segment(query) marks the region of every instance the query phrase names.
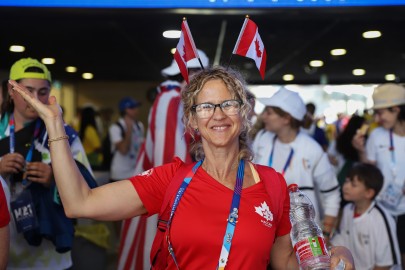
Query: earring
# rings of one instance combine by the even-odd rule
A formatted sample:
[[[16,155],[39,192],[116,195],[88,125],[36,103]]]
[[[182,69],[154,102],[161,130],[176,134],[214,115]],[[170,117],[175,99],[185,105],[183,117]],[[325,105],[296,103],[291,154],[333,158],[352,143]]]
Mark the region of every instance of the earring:
[[[199,129],[197,128],[195,128],[195,132],[198,133]]]

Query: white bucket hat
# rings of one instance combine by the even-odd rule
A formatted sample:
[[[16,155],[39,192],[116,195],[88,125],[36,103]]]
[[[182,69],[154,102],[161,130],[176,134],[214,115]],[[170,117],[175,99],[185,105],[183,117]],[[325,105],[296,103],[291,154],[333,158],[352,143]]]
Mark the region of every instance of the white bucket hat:
[[[298,93],[294,92],[282,87],[272,97],[268,98],[258,98],[258,101],[266,106],[277,107],[289,114],[294,118],[300,121],[303,120],[306,113],[306,107],[302,99]]]
[[[180,74],[180,71],[176,61],[174,60],[173,60],[170,66],[167,67],[162,70],[161,73],[164,77],[173,76]],[[197,49],[197,51],[204,68],[208,67],[209,63],[209,60],[206,54],[201,50]],[[197,58],[195,58],[187,62],[187,68],[201,68],[200,64]]]

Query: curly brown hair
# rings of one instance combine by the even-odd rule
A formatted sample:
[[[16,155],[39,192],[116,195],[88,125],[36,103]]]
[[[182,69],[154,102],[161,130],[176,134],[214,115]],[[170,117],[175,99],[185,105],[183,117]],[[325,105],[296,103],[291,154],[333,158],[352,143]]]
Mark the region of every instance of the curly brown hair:
[[[233,97],[234,99],[241,100],[242,104],[240,112],[240,116],[242,120],[242,126],[239,137],[239,150],[238,159],[252,160],[253,156],[248,135],[248,132],[251,128],[251,123],[248,119],[248,115],[251,109],[251,106],[247,99],[247,92],[246,84],[240,73],[229,68],[225,68],[220,66],[216,66],[194,73],[189,83],[182,92],[181,96],[184,108],[183,122],[187,133],[188,131],[195,140],[195,134],[191,124],[193,119],[195,116],[191,106],[195,105],[197,96],[208,81],[215,80],[222,80]],[[195,157],[196,160],[202,160],[205,156],[201,140],[199,141],[194,140],[191,150],[191,154]]]

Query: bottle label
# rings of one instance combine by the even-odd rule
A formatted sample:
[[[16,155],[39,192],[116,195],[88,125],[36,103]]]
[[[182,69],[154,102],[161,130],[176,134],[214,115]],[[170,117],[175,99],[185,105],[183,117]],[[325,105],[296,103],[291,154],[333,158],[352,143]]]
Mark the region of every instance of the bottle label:
[[[294,245],[294,249],[298,259],[300,263],[306,260],[311,258],[320,256],[327,255],[327,250],[324,239],[321,237],[317,236],[315,237],[310,237],[302,240],[298,242]]]

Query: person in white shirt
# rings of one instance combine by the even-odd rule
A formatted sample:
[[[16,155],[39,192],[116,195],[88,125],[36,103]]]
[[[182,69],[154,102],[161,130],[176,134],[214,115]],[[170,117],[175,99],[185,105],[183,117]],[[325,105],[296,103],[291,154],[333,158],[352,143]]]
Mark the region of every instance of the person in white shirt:
[[[270,98],[260,98],[257,100],[267,106],[262,114],[262,119],[266,127],[257,134],[253,143],[253,149],[255,156],[254,162],[259,164],[271,166],[277,171],[282,173],[288,184],[295,183],[309,196],[317,211],[316,217],[318,222],[323,221],[323,227],[324,235],[327,240],[334,226],[339,211],[340,197],[339,186],[333,169],[326,154],[318,143],[311,136],[299,131],[306,112],[305,104],[298,94],[283,87]]]
[[[396,236],[396,226],[394,218],[382,207],[374,200],[377,195],[380,191],[383,185],[383,176],[380,170],[372,164],[361,163],[356,165],[349,171],[348,176],[343,186],[343,195],[345,200],[350,201],[343,209],[342,218],[338,229],[331,239],[331,243],[335,245],[343,245],[349,248],[353,255],[357,269],[367,270],[382,269],[401,269],[401,262],[399,249]]]
[[[353,143],[360,155],[361,161],[376,165],[384,175],[384,184],[382,189],[376,200],[387,208],[391,214],[395,216],[397,220],[397,228],[405,228],[405,168],[403,160],[405,159],[405,89],[402,85],[389,83],[378,86],[375,90],[372,97],[374,102],[373,108],[374,112],[375,120],[380,126],[374,129],[366,141],[366,137],[359,131],[353,139]],[[405,229],[398,229],[397,235],[402,257],[402,265],[405,265]]]
[[[110,171],[110,181],[116,181],[127,178],[132,176],[136,165],[136,161],[142,144],[144,140],[144,128],[143,123],[137,120],[141,103],[129,97],[125,97],[120,100],[119,105],[120,117],[117,123],[112,124],[109,129],[109,133],[113,155]]]

